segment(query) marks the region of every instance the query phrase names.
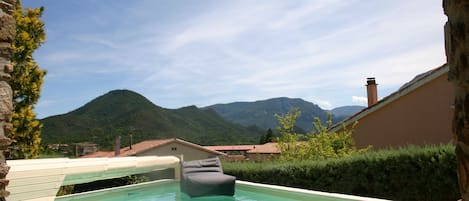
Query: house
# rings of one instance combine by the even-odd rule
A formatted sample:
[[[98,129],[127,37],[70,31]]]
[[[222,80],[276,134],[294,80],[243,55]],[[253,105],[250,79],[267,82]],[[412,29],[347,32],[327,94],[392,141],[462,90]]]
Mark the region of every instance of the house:
[[[247,152],[247,157],[251,160],[256,161],[267,160],[276,159],[280,156],[281,152],[277,145],[279,144],[277,143],[272,142],[261,145],[258,145],[254,146],[254,148],[248,151]]]
[[[73,143],[72,145],[74,150],[73,151],[75,157],[78,157],[89,154],[93,154],[93,153],[97,152],[97,144],[92,143],[88,142],[84,142],[80,143]]]
[[[223,146],[204,146],[204,148],[210,149],[210,150],[222,152],[226,154],[228,154],[222,159],[229,161],[242,161],[246,159],[247,155],[247,151],[253,149],[255,145],[227,145]]]
[[[237,145],[215,146],[205,146],[205,148],[216,151],[218,151],[228,154],[224,158],[224,160],[235,161],[252,160],[256,161],[261,160],[266,160],[276,158],[280,155],[281,152],[277,146],[277,143],[265,143],[267,144],[255,145]]]
[[[183,160],[196,160],[214,157],[218,156],[222,157],[226,155],[224,153],[208,149],[207,149],[202,146],[195,144],[176,138],[170,138],[172,139],[149,140],[145,141],[126,147],[117,150],[113,152],[97,152],[93,154],[83,156],[84,158],[105,157],[114,157],[137,156],[169,156],[169,155],[178,157],[183,156]]]
[[[413,145],[443,144],[451,142],[452,136],[451,128],[454,109],[453,105],[454,93],[451,84],[447,81],[449,66],[445,65],[419,75],[396,91],[378,102],[377,97],[377,85],[374,78],[368,78],[367,83],[368,107],[330,128],[331,132],[340,131],[343,125],[349,129],[354,122],[358,121],[358,125],[354,128],[353,137],[357,147],[365,147],[371,145],[376,148],[400,147],[412,144]]]

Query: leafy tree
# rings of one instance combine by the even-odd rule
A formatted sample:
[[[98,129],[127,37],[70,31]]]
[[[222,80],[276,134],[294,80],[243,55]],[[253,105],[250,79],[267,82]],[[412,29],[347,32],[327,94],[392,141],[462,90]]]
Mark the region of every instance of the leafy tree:
[[[34,61],[33,56],[34,51],[45,41],[45,35],[44,24],[39,18],[43,15],[44,7],[31,9],[29,8],[23,10],[20,1],[17,1],[16,10],[13,15],[16,21],[16,35],[13,46],[14,50],[13,59],[14,71],[11,73],[12,77],[10,84],[13,91],[13,113],[12,117],[13,131],[9,137],[12,141],[11,152],[10,157],[15,159],[22,158],[36,158],[39,153],[41,137],[40,136],[42,125],[37,119],[33,109],[39,98],[44,77],[46,72],[39,68],[38,64]]]
[[[322,124],[320,119],[316,117],[313,123],[315,129],[316,130],[306,134],[295,133],[294,130],[296,119],[300,116],[300,112],[298,109],[294,109],[285,115],[276,115],[280,125],[282,125],[277,128],[282,136],[277,138],[278,146],[282,153],[279,160],[285,160],[289,161],[294,160],[322,160],[330,158],[337,158],[350,156],[354,154],[367,151],[370,148],[358,149],[354,146],[354,141],[352,137],[353,129],[358,123],[355,123],[350,131],[344,127],[340,132],[329,133],[328,128],[332,125],[331,114],[328,115],[328,119],[326,125]]]
[[[304,152],[307,149],[304,147],[304,143],[298,143],[300,139],[304,139],[304,134],[300,134],[295,132],[295,127],[296,119],[302,114],[296,107],[289,112],[285,115],[281,116],[282,115],[275,114],[275,118],[276,117],[280,126],[276,127],[280,134],[280,137],[276,138],[279,148],[282,153],[280,159],[283,160],[291,160],[303,158]]]

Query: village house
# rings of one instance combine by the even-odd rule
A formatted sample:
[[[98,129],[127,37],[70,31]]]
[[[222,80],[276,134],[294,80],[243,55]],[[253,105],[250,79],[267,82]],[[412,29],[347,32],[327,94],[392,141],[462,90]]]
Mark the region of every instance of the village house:
[[[368,107],[330,128],[331,132],[341,131],[343,125],[350,129],[353,124],[358,121],[358,125],[354,128],[353,137],[358,147],[366,147],[371,144],[374,148],[379,148],[400,147],[408,145],[416,145],[445,144],[451,142],[452,136],[451,128],[454,109],[453,103],[454,93],[451,84],[447,81],[449,68],[448,64],[419,75],[396,91],[388,96],[378,101],[377,88],[377,84],[375,78],[368,78],[367,83]]]
[[[204,148],[225,153],[226,155],[223,159],[227,161],[242,161],[246,159],[247,155],[247,151],[248,151],[253,149],[255,145],[223,145],[219,146],[204,146]]]
[[[250,161],[268,160],[278,158],[281,153],[277,146],[277,143],[265,143],[267,144],[255,145],[236,145],[214,146],[203,146],[206,148],[211,150],[216,151],[222,152],[228,154],[224,158],[224,160],[231,161],[235,161],[252,160]]]
[[[278,143],[270,142],[272,143],[268,143],[261,145],[257,145],[253,147],[255,148],[247,151],[247,158],[249,158],[249,160],[256,161],[269,160],[276,159],[280,156],[281,152],[279,148],[277,147]]]
[[[175,156],[180,157],[182,156],[183,160],[196,160],[209,158],[216,157],[223,157],[227,154],[205,148],[202,146],[185,141],[181,139],[175,138],[170,139],[150,140],[145,141],[122,148],[117,148],[113,153],[112,151],[106,152],[97,152],[93,154],[83,156],[83,158],[106,157],[115,157],[138,156]]]
[[[72,144],[73,150],[73,155],[76,157],[78,157],[89,154],[93,154],[93,153],[97,152],[98,148],[97,149],[97,144],[89,142],[82,142],[80,143],[74,143]]]

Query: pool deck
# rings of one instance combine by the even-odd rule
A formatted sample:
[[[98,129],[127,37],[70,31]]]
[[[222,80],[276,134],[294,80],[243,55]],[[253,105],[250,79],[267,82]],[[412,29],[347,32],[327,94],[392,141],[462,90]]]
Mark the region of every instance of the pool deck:
[[[94,181],[121,177],[171,168],[175,168],[175,178],[179,179],[180,162],[179,158],[172,156],[143,156],[141,157],[127,157],[105,158],[70,159],[66,158],[42,159],[16,160],[11,160],[7,162],[10,167],[10,171],[6,178],[10,181],[7,189],[10,193],[7,199],[11,201],[53,201],[61,186],[90,182]]]

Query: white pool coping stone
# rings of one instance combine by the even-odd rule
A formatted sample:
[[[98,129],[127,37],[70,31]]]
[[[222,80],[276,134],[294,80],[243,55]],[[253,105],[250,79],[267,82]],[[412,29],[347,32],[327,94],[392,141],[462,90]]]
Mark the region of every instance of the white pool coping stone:
[[[371,198],[358,196],[350,195],[335,193],[330,193],[318,191],[289,187],[273,185],[256,183],[244,181],[241,181],[237,180],[236,183],[250,186],[280,190],[292,192],[302,193],[307,194],[316,195],[335,198],[354,200],[361,201],[387,201],[389,200],[375,198]]]
[[[343,199],[359,201],[389,201],[384,199],[372,198],[350,195],[335,193],[330,193],[297,188],[280,186],[276,185],[263,184],[251,182],[237,180],[236,183],[237,184],[243,185],[251,187],[258,187],[262,188],[279,190],[284,191],[298,193],[313,195],[327,197]],[[150,185],[158,183],[171,182],[176,182],[176,180],[170,179],[162,179],[164,180],[159,180],[130,185],[111,188],[92,191],[79,193],[57,197],[58,198],[72,198],[76,196],[85,196],[92,193],[104,193],[123,190],[126,189],[133,189],[138,188],[142,186]]]

